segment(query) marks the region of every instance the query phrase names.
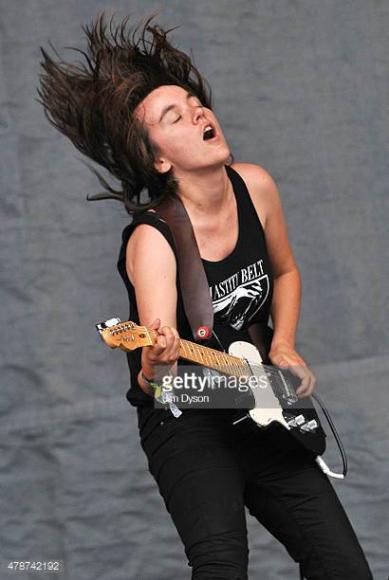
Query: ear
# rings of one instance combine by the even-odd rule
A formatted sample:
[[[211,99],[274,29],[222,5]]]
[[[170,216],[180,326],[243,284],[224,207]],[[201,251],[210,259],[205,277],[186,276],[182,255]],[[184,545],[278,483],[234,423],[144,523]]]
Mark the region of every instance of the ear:
[[[154,166],[158,172],[162,173],[166,173],[170,170],[172,166],[170,162],[165,159],[161,158],[155,159]]]

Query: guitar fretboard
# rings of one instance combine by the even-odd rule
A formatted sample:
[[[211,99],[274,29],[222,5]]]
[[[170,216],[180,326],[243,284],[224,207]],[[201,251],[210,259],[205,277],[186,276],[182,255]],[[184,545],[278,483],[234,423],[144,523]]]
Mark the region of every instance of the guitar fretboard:
[[[246,361],[238,357],[207,347],[198,344],[184,339],[180,339],[180,358],[182,358],[195,363],[200,364],[228,375],[235,376],[244,376],[252,374]],[[149,335],[155,340],[157,336],[156,331],[149,331]]]

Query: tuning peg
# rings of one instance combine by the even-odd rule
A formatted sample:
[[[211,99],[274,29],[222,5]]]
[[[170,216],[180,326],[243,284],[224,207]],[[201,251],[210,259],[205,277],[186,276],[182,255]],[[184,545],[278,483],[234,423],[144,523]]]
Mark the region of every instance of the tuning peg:
[[[105,321],[96,324],[95,326],[98,332],[101,332],[106,329],[114,326],[120,323],[122,319],[118,318],[112,318]]]

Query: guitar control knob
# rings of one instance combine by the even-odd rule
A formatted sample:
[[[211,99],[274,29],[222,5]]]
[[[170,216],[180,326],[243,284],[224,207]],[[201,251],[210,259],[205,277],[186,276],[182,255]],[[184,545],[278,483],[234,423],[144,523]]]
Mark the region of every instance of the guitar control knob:
[[[318,428],[318,424],[316,420],[314,420],[314,419],[310,421],[301,426],[301,430],[304,431],[308,432],[309,431],[313,431],[317,429]]]
[[[283,394],[282,397],[288,406],[290,406],[298,402],[298,397],[295,395],[287,395]]]

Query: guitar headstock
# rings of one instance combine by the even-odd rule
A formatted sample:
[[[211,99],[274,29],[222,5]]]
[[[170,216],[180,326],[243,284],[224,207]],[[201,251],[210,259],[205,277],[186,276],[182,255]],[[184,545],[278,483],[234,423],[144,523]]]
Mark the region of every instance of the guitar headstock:
[[[131,351],[144,346],[150,346],[154,344],[153,335],[153,331],[149,331],[146,326],[139,326],[131,321],[121,322],[119,318],[114,318],[100,323],[96,324],[96,328],[103,341],[112,349],[119,348],[124,351]]]

